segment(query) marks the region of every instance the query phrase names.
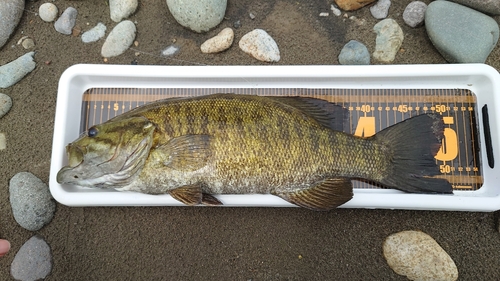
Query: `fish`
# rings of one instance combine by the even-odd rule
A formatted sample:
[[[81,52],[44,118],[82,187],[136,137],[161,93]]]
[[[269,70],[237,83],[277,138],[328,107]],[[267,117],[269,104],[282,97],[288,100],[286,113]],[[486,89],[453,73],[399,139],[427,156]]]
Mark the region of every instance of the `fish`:
[[[138,107],[90,128],[66,147],[68,164],[57,173],[57,183],[94,188],[106,188],[150,194],[169,194],[175,199],[187,205],[223,205],[214,195],[223,194],[272,194],[298,206],[317,211],[326,211],[339,207],[353,198],[353,178],[410,193],[453,194],[452,186],[446,179],[431,177],[440,174],[434,158],[441,146],[444,135],[444,124],[441,115],[432,113],[418,115],[386,128],[370,137],[359,137],[338,130],[338,124],[342,124],[346,109],[325,100],[308,97],[262,96],[224,93],[201,96],[164,99]]]

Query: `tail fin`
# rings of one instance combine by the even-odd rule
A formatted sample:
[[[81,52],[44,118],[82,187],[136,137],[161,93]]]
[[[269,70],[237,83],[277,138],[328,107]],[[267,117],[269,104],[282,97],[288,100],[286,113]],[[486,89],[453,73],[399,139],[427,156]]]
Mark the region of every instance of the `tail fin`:
[[[439,175],[439,171],[434,157],[437,153],[441,146],[441,142],[444,136],[444,124],[440,115],[436,114],[422,114],[399,123],[385,129],[378,133],[373,137],[376,142],[386,147],[391,166],[383,178],[380,183],[388,187],[395,188],[406,192],[417,193],[435,193],[448,194],[453,193],[451,184],[445,179],[430,178],[429,176]]]

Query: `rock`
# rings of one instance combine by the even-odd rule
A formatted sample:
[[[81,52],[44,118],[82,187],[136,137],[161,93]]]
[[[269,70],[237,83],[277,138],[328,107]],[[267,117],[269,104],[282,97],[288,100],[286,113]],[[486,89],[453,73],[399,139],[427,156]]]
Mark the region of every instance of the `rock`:
[[[17,280],[38,280],[43,279],[51,272],[52,266],[52,254],[49,246],[41,236],[37,235],[32,237],[20,248],[11,264],[11,276]]]
[[[496,0],[448,0],[465,6],[467,6],[478,11],[493,15],[500,15],[500,1]]]
[[[192,30],[199,33],[206,32],[218,25],[223,20],[227,4],[227,0],[167,0],[167,5],[172,15],[179,24]]]
[[[383,245],[383,254],[389,265],[397,274],[405,276],[411,280],[456,280],[458,277],[458,270],[454,262],[451,258],[431,236],[419,231],[404,231],[388,236]]]
[[[2,66],[0,66],[0,88],[8,88],[16,83],[33,70],[37,66],[33,59],[34,52],[30,52],[13,61]]]
[[[242,25],[240,20],[238,20],[233,23],[233,27],[236,29],[240,28],[241,26]]]
[[[138,6],[138,0],[109,0],[110,14],[111,19],[116,22],[119,22],[133,14],[136,10]]]
[[[12,106],[12,99],[8,95],[1,93],[0,94],[0,118],[1,118],[9,112]]]
[[[22,16],[24,10],[25,4],[25,0],[1,0],[0,3],[0,48],[5,44],[14,30],[18,24]]]
[[[376,4],[370,7],[370,11],[373,17],[377,19],[383,19],[387,17],[391,3],[391,1],[389,0],[379,0]]]
[[[128,20],[125,20],[116,25],[110,33],[106,39],[102,47],[101,51],[101,55],[106,58],[120,55],[126,51],[133,43],[136,35],[136,28],[134,23]]]
[[[106,27],[103,23],[98,23],[95,27],[83,33],[81,37],[82,41],[82,42],[87,43],[98,41],[100,39],[104,36],[107,28]]]
[[[425,13],[427,6],[424,2],[418,1],[414,1],[410,3],[409,3],[405,9],[403,13],[403,19],[405,23],[411,27],[416,27],[422,25],[424,21]]]
[[[365,45],[355,40],[350,40],[343,48],[339,56],[339,63],[343,65],[370,65],[370,55]]]
[[[42,20],[46,22],[51,22],[55,20],[58,14],[58,9],[54,4],[50,3],[43,3],[39,8],[39,15]]]
[[[255,58],[261,61],[270,62],[278,62],[280,59],[280,53],[277,45],[273,38],[265,31],[261,29],[256,29],[246,34],[240,39],[239,44],[240,49],[246,53],[251,55]]]
[[[21,42],[23,43],[21,43],[24,49],[29,49],[35,47],[35,45],[34,40],[30,38],[26,38],[26,39]]]
[[[444,1],[434,1],[428,5],[425,15],[425,22],[427,33],[431,41],[436,48],[447,61],[453,63],[484,63],[489,55],[496,45],[499,38],[499,27],[495,20],[488,16],[472,9],[452,2]]]
[[[381,62],[388,63],[392,62],[395,58],[396,53],[397,53],[401,46],[404,38],[404,35],[402,30],[395,20],[391,19],[384,19],[375,25],[373,29],[377,34],[375,50],[372,56],[377,60]]]
[[[204,53],[217,53],[223,51],[227,49],[232,45],[234,37],[234,33],[232,29],[230,28],[225,28],[219,33],[214,37],[209,39],[202,44],[201,47],[201,51]]]
[[[359,9],[375,1],[376,0],[335,0],[335,2],[339,8],[345,11],[351,11]]]
[[[339,9],[332,4],[330,8],[331,9],[333,14],[336,16],[341,16],[342,12],[339,10],[341,9]]]
[[[56,206],[49,191],[49,187],[34,175],[28,172],[20,172],[11,178],[9,185],[10,198],[10,202],[15,220],[24,228],[31,231],[37,231],[52,220]]]
[[[172,56],[178,52],[179,51],[179,47],[172,45],[170,45],[161,52],[161,55],[167,57]]]
[[[78,13],[76,9],[72,7],[68,7],[54,24],[55,29],[60,33],[67,35],[71,35],[72,34],[72,30],[76,22],[77,13]]]
[[[2,150],[6,149],[6,137],[4,133],[0,133],[0,150]]]

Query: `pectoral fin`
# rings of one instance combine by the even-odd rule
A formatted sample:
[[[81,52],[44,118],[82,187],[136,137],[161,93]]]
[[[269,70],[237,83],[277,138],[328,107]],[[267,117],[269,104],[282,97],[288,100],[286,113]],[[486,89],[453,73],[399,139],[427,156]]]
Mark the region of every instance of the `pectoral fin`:
[[[201,184],[196,184],[192,185],[188,185],[177,188],[170,191],[169,194],[175,199],[189,206],[201,204],[205,205],[214,206],[223,205],[218,199],[211,195],[206,193],[202,192]]]
[[[279,196],[290,203],[313,210],[324,211],[330,210],[339,206],[349,201],[353,196],[351,179],[343,178],[334,178],[332,179],[327,179],[308,189],[289,193],[276,193],[275,195]]]
[[[156,150],[162,152],[156,154],[166,155],[166,157],[163,161],[164,165],[176,170],[185,171],[193,171],[201,168],[205,166],[211,155],[210,144],[210,136],[206,135],[185,135],[171,139],[167,144],[156,148]]]

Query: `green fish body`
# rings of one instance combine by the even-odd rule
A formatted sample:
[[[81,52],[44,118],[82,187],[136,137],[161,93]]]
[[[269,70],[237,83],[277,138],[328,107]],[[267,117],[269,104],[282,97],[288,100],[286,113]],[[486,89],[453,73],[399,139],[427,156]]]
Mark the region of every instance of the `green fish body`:
[[[329,210],[345,203],[353,197],[351,179],[361,179],[409,192],[426,193],[452,193],[451,185],[445,180],[428,177],[438,174],[438,169],[434,157],[440,147],[444,126],[440,116],[432,114],[420,115],[392,126],[369,138],[358,137],[334,130],[343,114],[331,109],[334,105],[319,99],[296,97],[272,97],[230,94],[216,94],[189,98],[175,98],[158,101],[132,110],[89,129],[86,134],[67,146],[69,164],[58,173],[57,180],[61,183],[100,188],[112,188],[122,191],[133,191],[151,194],[170,194],[176,199],[188,205],[204,204],[213,205],[222,204],[211,194],[273,194],[297,205],[316,210]]]

